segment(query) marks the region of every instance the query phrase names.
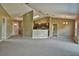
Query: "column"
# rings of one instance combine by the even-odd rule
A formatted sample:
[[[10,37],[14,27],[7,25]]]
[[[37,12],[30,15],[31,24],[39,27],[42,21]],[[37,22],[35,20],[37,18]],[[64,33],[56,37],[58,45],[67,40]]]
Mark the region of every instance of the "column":
[[[23,15],[23,36],[26,37],[32,37],[32,28],[33,16],[33,11],[32,11],[30,12],[29,12]]]
[[[52,37],[52,31],[51,26],[52,28],[51,24],[52,26],[51,22],[52,24],[52,19],[53,18],[49,17],[49,37]]]

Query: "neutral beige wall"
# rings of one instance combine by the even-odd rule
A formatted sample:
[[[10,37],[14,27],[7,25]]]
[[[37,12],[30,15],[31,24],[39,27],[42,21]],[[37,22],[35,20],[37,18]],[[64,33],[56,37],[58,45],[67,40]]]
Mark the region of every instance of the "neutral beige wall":
[[[9,38],[11,36],[12,32],[12,20],[10,16],[7,20],[7,38]]]
[[[32,37],[32,28],[33,16],[33,11],[32,11],[30,12],[29,12],[23,15],[23,36],[30,37]]]
[[[5,17],[7,18],[7,37],[9,37],[10,36],[12,27],[11,26],[11,18],[10,20],[11,17],[9,15],[1,5],[0,6],[0,38],[1,38],[2,26],[1,22],[4,16]]]
[[[69,26],[70,28],[70,32],[71,30],[70,34],[70,38],[73,39],[74,37],[74,23],[75,25],[74,20],[70,19],[66,19],[58,18],[51,18],[50,21],[50,30],[52,33],[52,28],[53,24],[57,24],[58,26],[58,30],[62,30],[61,31],[66,27]],[[67,25],[63,25],[64,20],[65,21],[69,23]],[[69,34],[69,33],[68,32],[68,34]]]
[[[75,40],[79,45],[79,14],[75,21],[77,22],[77,36],[75,36]]]
[[[70,33],[67,34],[70,34],[69,38],[71,38],[74,42],[74,37],[75,25],[75,20],[69,19],[58,18],[48,17],[43,17],[45,18],[41,18],[37,20],[34,21],[38,23],[40,22],[40,23],[44,22],[42,23],[47,22],[49,22],[49,33],[51,38],[52,34],[52,28],[53,24],[57,24],[58,26],[58,30],[59,30],[63,31],[61,30],[65,29],[65,27],[69,26],[70,28]],[[65,21],[69,23],[67,25],[63,25],[64,20]]]

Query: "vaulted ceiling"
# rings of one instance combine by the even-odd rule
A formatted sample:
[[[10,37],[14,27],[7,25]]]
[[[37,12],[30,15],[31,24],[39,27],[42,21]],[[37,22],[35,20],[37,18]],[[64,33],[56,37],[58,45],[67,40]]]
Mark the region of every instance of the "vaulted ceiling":
[[[32,10],[31,8],[24,4],[18,3],[4,3],[0,4],[2,5],[4,9],[8,12],[9,15],[14,16],[21,16],[26,13]]]
[[[49,15],[53,15],[51,16],[56,15],[77,15],[79,13],[78,8],[79,4],[75,3],[46,3],[48,4],[44,3],[33,3],[28,5],[30,5],[30,6],[41,12],[41,13],[47,15],[45,14]]]
[[[25,3],[3,3],[1,4],[6,11],[12,16],[21,16],[26,13],[33,10],[34,12],[34,16],[37,15],[52,15],[50,16],[59,15],[64,15],[77,16],[75,15],[79,14],[79,6],[78,8],[79,4],[75,3],[27,3],[29,4]]]

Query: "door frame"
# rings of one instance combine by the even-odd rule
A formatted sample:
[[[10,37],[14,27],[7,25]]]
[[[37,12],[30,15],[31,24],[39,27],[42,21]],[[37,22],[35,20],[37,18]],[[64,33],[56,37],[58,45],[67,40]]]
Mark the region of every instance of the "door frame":
[[[55,36],[54,33],[54,29],[53,31],[54,27],[54,23],[52,26],[52,37],[54,37]],[[58,24],[55,24],[57,28],[56,31],[57,32],[58,28]],[[56,33],[56,37],[57,37],[57,33]]]
[[[2,25],[1,32],[2,32],[1,35],[1,40],[6,40],[7,38],[7,18],[6,17],[2,17],[2,22],[0,23],[2,23],[1,27]]]

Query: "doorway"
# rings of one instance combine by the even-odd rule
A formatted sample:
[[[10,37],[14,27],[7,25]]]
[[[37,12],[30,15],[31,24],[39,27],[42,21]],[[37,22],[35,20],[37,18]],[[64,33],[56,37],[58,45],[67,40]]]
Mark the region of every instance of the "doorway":
[[[52,28],[53,32],[53,36],[56,37],[57,37],[57,24],[53,24]]]
[[[6,40],[7,36],[7,20],[8,19],[4,18],[2,20],[2,37],[1,35],[2,39],[2,40]]]
[[[18,37],[19,35],[19,37],[23,35],[22,31],[23,32],[22,28],[23,30],[22,25],[22,21],[13,21],[12,24],[12,29],[13,27],[12,32],[12,36],[14,37]]]
[[[12,34],[13,36],[18,35],[18,31],[19,27],[17,26],[20,25],[16,22],[13,22],[12,25],[13,30],[12,28]]]

